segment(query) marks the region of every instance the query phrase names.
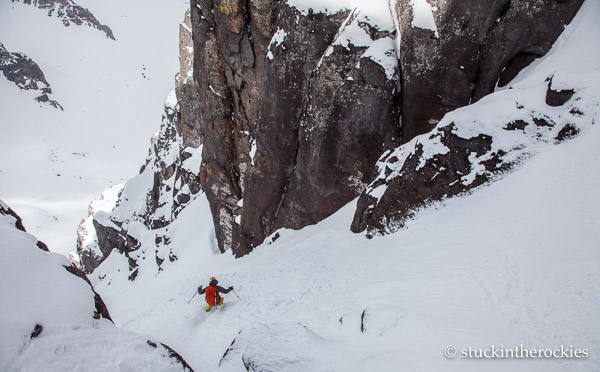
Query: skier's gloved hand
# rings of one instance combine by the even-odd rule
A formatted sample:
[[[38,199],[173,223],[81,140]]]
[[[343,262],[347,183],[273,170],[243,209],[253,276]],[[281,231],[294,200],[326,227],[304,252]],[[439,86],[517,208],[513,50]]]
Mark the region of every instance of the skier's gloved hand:
[[[198,288],[198,292],[200,295],[201,290],[202,292],[203,287],[201,284]]]
[[[233,290],[233,286],[231,286],[227,289],[230,291]]]

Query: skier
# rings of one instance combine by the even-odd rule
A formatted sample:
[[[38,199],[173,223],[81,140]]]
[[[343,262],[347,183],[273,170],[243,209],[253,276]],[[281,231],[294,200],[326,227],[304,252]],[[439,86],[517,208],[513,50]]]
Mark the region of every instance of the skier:
[[[221,306],[225,300],[220,296],[220,292],[226,294],[233,290],[232,286],[226,289],[222,287],[217,285],[219,283],[214,276],[210,278],[209,286],[204,289],[202,285],[198,287],[198,294],[206,294],[205,298],[207,305],[205,309],[206,311],[210,311],[214,306]]]

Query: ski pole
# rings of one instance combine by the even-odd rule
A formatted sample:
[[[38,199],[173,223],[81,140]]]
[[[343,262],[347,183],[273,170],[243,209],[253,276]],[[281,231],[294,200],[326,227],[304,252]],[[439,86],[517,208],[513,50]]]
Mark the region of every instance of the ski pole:
[[[236,298],[241,299],[239,296],[238,294],[237,296],[237,294],[232,288],[232,292],[238,297]]]
[[[188,305],[194,297],[199,293],[197,291],[188,302]]]

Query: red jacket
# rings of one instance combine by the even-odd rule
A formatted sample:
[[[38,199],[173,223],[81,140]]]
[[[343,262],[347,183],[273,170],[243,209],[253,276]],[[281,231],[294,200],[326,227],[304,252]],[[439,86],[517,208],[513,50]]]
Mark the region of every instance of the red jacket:
[[[216,286],[210,286],[205,289],[206,296],[205,296],[207,304],[211,306],[214,306],[218,304],[220,300],[220,297],[219,292]]]
[[[221,287],[217,285],[217,280],[211,280],[209,287],[199,289],[198,294],[206,294],[205,298],[208,305],[213,306],[217,305],[221,298],[220,293],[229,293],[232,289],[226,289]]]

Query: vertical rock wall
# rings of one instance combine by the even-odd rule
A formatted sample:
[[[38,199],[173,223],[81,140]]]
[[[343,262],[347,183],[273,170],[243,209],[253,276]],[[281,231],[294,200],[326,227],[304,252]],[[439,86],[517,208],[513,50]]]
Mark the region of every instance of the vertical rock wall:
[[[584,1],[496,0],[381,0],[359,1],[340,8],[304,9],[296,0],[191,0],[190,17],[182,24],[180,46],[181,70],[176,79],[176,101],[167,109],[166,120],[150,159],[154,176],[142,214],[131,214],[150,229],[168,225],[202,188],[209,201],[220,251],[230,251],[238,257],[248,253],[279,228],[297,229],[321,221],[364,192],[379,175],[377,163],[381,155],[418,135],[432,130],[446,113],[476,101],[513,78],[534,59],[545,54]],[[353,227],[357,232],[367,227],[371,202],[364,198]],[[100,223],[111,231],[123,221],[123,207],[108,216],[114,224]],[[127,241],[127,223],[119,225],[121,241]],[[188,161],[202,163],[198,170],[183,166]],[[424,188],[417,197],[426,201],[430,196]]]

